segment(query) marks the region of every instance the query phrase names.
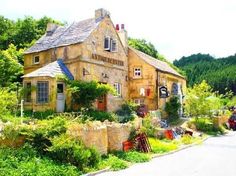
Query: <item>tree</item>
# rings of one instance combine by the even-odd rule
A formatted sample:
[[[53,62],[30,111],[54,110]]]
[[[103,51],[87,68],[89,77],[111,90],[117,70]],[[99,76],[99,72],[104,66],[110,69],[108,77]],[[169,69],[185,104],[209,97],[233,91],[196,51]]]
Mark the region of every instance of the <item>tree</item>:
[[[141,39],[135,39],[129,38],[128,42],[129,46],[130,46],[149,55],[155,58],[157,58],[158,54],[158,52],[155,47],[152,43],[145,41],[147,40]]]
[[[212,116],[214,111],[214,110],[218,110],[222,105],[222,103],[220,97],[214,92],[213,92],[211,87],[204,79],[200,84],[196,84],[192,87],[194,88],[188,88],[185,103],[185,112],[188,114],[186,115],[198,117],[199,116]]]
[[[23,66],[19,63],[22,62],[22,58],[23,50],[17,50],[15,46],[12,43],[7,50],[0,51],[0,87],[6,87],[11,85],[12,84],[20,81],[20,77],[22,76],[23,72]]]
[[[93,102],[98,98],[110,92],[110,93],[115,94],[115,92],[114,88],[107,84],[102,84],[95,81],[90,81],[90,82],[79,80],[66,80],[66,82],[72,95],[73,101],[81,107],[89,108],[91,107]]]
[[[202,54],[198,53],[200,54],[195,54],[187,57],[183,57],[179,60],[174,61],[175,66],[176,66],[182,69],[186,72],[188,83],[189,86],[193,86],[195,84],[199,83],[203,80],[206,80],[210,85],[213,89],[215,91],[217,91],[222,94],[228,93],[226,92],[230,90],[236,95],[236,79],[235,75],[236,71],[236,55],[225,57],[227,58],[219,58],[217,59],[213,57],[208,54]]]

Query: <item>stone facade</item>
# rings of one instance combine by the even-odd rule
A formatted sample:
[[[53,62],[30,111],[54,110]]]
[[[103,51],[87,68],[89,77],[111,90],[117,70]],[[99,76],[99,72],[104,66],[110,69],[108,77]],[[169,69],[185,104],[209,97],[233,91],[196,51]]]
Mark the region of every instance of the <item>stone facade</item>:
[[[114,83],[119,83],[121,86],[121,96],[107,95],[107,105],[106,109],[109,111],[114,111],[119,108],[124,101],[128,99],[128,84],[127,80],[128,70],[128,59],[123,46],[111,20],[109,16],[105,16],[98,26],[89,36],[85,41],[81,43],[73,44],[67,46],[63,46],[34,53],[28,53],[24,55],[24,73],[27,74],[32,72],[46,65],[51,62],[55,61],[57,58],[61,58],[68,68],[74,77],[75,80],[84,80],[88,81],[92,80],[96,80],[99,82],[107,84],[114,85]],[[32,82],[32,85],[37,85],[35,84],[38,80],[42,80],[48,79],[49,81],[50,88],[49,92],[50,96],[56,94],[56,83],[55,79],[38,77],[34,77],[32,78],[25,78],[24,83],[28,82]],[[104,38],[108,36],[116,41],[117,51],[111,52],[104,50]],[[41,110],[45,110],[45,106],[36,103],[36,93],[32,93],[32,102],[24,104],[27,109]],[[48,109],[56,110],[55,97],[54,97],[46,105]],[[39,63],[35,64],[31,62],[35,56],[39,56]],[[67,104],[67,107],[70,106],[70,97],[67,96],[66,100]],[[83,72],[86,71],[86,74]]]

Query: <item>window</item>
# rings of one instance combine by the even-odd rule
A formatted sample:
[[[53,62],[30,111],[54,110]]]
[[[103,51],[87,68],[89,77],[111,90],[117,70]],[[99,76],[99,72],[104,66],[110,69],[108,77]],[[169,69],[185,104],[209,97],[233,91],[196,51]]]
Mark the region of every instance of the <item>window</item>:
[[[144,99],[134,99],[134,102],[139,105],[143,105],[144,103]]]
[[[134,77],[141,77],[141,68],[134,68]]]
[[[118,47],[117,46],[117,40],[115,39],[110,38],[112,37],[105,37],[104,42],[104,50],[106,51],[113,52],[117,52]]]
[[[33,60],[33,64],[39,64],[39,56],[34,56]]]
[[[110,39],[111,41],[110,37],[105,37],[104,42],[104,50],[109,51],[110,51]]]
[[[25,98],[24,96],[25,102],[31,102],[31,82],[27,82],[27,84],[26,82],[24,88],[25,86]]]
[[[118,96],[121,97],[121,95],[122,87],[120,83],[114,83],[114,87],[116,91]]]
[[[40,103],[46,103],[48,102],[48,98],[49,92],[48,82],[44,81],[41,81],[37,82],[37,102]]]
[[[111,39],[111,51],[113,52],[117,52],[117,48],[118,50],[117,45],[117,40]]]

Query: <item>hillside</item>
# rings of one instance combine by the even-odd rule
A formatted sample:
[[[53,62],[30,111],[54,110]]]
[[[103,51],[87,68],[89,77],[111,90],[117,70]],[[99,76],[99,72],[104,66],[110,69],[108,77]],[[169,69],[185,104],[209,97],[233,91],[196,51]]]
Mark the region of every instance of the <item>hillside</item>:
[[[208,54],[202,54],[198,53],[200,54],[195,54],[187,57],[183,57],[179,60],[174,60],[174,65],[181,69],[185,71],[188,81],[188,85],[191,86],[202,81],[202,80],[206,80],[213,88],[215,91],[219,91],[221,93],[225,93],[226,89],[231,90],[236,94],[236,55],[225,57],[227,58],[215,58],[211,56]]]

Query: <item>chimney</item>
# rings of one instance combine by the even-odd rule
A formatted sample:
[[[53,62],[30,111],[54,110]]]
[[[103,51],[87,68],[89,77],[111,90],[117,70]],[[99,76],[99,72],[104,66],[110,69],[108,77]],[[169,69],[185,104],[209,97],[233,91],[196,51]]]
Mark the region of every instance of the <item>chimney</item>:
[[[126,32],[124,24],[121,24],[121,29],[119,30],[117,30],[117,32],[119,36],[123,46],[125,50],[126,54],[128,54],[128,41],[127,30]]]
[[[46,34],[47,36],[51,36],[55,31],[57,29],[59,25],[52,23],[48,23],[47,25]]]
[[[116,30],[119,31],[119,24],[116,24]]]
[[[95,19],[102,18],[107,17],[105,16],[110,17],[110,12],[102,8],[95,10]]]

